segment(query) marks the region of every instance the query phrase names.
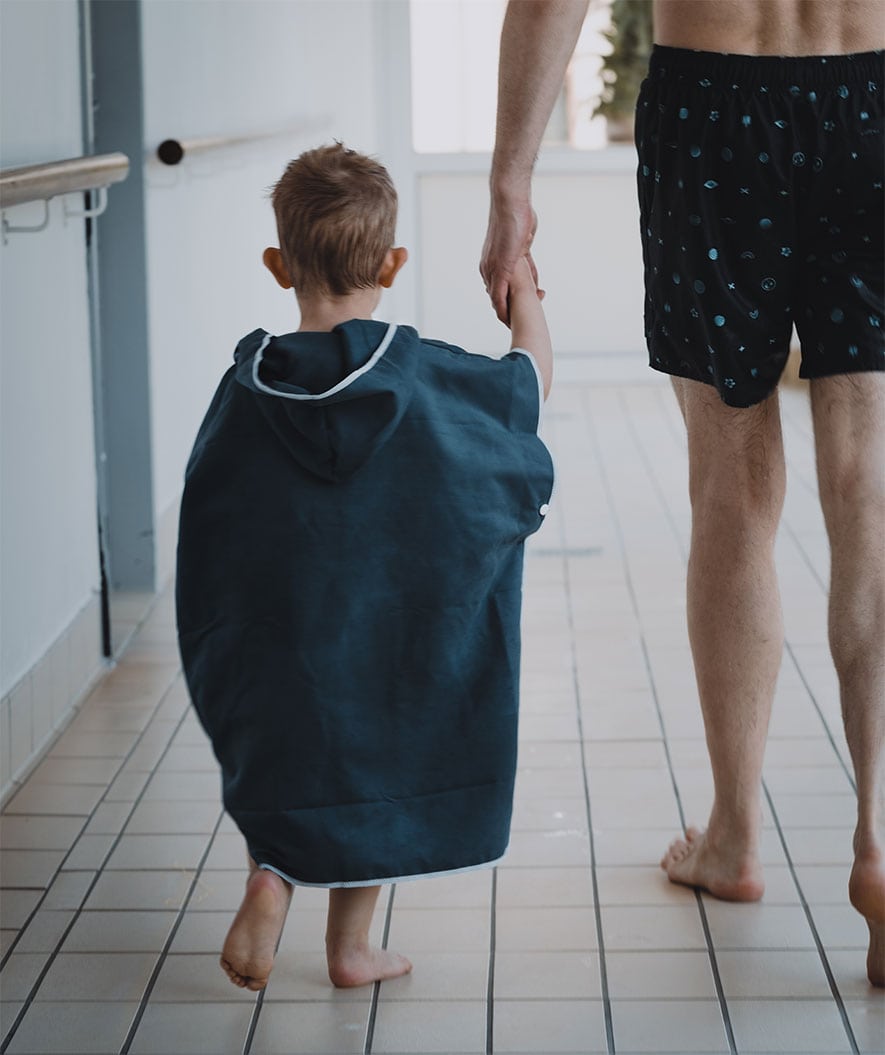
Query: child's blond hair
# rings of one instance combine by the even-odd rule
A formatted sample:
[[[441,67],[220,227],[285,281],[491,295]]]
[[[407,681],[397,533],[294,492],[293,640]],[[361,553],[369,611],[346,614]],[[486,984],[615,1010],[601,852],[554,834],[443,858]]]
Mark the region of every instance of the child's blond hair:
[[[271,193],[282,255],[296,292],[340,296],[375,285],[386,254],[394,244],[397,204],[397,195],[388,172],[381,164],[337,143],[304,152],[290,163]]]

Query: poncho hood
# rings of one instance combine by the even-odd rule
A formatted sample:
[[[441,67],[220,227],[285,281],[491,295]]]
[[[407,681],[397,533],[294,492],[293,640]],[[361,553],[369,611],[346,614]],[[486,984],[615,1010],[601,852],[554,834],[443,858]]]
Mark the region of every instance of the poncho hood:
[[[275,337],[258,328],[240,341],[235,352],[235,379],[258,397],[256,402],[269,425],[294,460],[310,473],[332,482],[348,478],[378,452],[395,432],[413,395],[421,341],[413,328],[368,320],[352,320],[335,327],[331,332],[297,332]]]

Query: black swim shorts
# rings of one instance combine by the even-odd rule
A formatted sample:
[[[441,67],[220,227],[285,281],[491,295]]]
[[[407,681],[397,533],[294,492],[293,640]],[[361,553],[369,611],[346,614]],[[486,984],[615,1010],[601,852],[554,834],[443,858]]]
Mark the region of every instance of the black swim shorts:
[[[645,329],[652,368],[715,385],[726,404],[748,407],[765,399],[777,385],[787,357],[794,322],[802,345],[801,375],[808,378],[885,369],[883,338],[883,93],[883,52],[824,57],[788,58],[718,54],[655,46],[637,105],[638,182],[645,275]]]

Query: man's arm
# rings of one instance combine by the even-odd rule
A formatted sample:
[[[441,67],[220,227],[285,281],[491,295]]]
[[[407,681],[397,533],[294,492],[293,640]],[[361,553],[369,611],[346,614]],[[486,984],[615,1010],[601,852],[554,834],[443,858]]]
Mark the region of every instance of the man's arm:
[[[490,180],[491,196],[490,219],[480,269],[498,318],[508,322],[507,292],[516,261],[527,255],[537,282],[537,277],[529,252],[537,221],[531,206],[531,175],[540,143],[561,86],[589,4],[589,0],[510,0],[504,19],[500,49],[496,140]]]

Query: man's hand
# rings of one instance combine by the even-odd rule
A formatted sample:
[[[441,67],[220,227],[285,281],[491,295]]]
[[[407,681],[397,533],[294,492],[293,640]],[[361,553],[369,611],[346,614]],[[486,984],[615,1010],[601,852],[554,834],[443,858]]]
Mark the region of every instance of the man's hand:
[[[504,324],[509,325],[509,310],[508,297],[511,283],[516,267],[523,258],[527,260],[537,288],[537,271],[530,251],[537,225],[537,218],[528,198],[508,202],[493,194],[490,211],[489,224],[480,265],[480,271],[497,316]]]

